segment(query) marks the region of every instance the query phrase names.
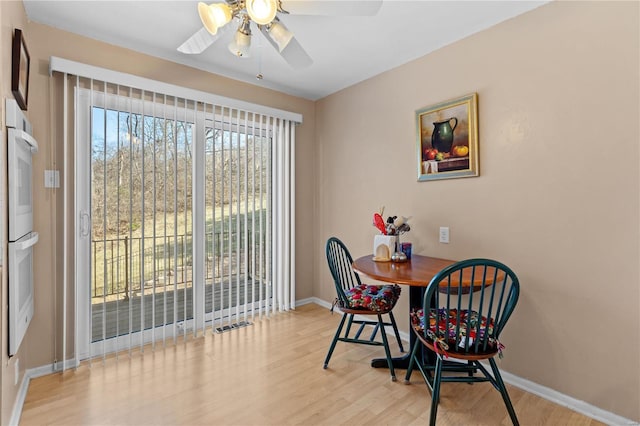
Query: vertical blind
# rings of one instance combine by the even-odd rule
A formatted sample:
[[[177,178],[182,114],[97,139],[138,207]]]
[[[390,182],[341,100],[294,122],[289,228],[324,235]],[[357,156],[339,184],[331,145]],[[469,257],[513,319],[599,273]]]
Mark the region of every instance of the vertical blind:
[[[261,316],[295,308],[294,190],[295,126],[302,118],[298,115],[56,58],[51,58],[52,86],[58,87],[52,99],[52,111],[62,108],[60,139],[65,151],[63,177],[74,176],[74,182],[63,178],[64,218],[64,264],[62,290],[62,370],[70,358],[77,361],[121,350],[175,343],[179,337],[203,335],[207,330],[221,331],[247,324]],[[66,321],[73,320],[73,348],[69,358]],[[74,242],[67,241],[67,229],[73,230]],[[66,261],[74,249],[73,265]]]

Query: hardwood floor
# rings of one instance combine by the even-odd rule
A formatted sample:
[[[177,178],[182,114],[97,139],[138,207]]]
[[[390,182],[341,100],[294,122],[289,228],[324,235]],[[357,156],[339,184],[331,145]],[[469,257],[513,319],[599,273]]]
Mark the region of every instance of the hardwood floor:
[[[429,393],[418,372],[413,375],[411,386],[403,383],[404,370],[398,370],[398,382],[391,382],[387,369],[371,369],[369,359],[382,355],[383,348],[339,342],[327,370],[321,367],[340,316],[316,305],[305,305],[292,312],[257,321],[251,326],[220,334],[207,334],[205,338],[191,339],[173,346],[140,352],[84,363],[77,369],[32,380],[27,393],[20,425],[274,425],[333,425],[340,424],[397,425],[428,424]],[[486,425],[511,424],[500,395],[490,384],[452,384],[443,384],[438,415],[438,425]],[[599,425],[596,421],[508,385],[516,412],[522,425]],[[395,344],[391,350],[397,355],[398,350]]]

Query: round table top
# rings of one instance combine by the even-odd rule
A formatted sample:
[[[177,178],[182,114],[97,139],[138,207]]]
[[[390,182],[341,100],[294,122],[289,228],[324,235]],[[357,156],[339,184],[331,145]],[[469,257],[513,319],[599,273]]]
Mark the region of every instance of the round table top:
[[[395,263],[390,261],[384,262],[377,262],[373,260],[373,255],[364,256],[359,258],[354,261],[352,266],[355,271],[380,281],[405,285],[426,287],[434,276],[444,268],[454,263],[456,261],[413,254],[409,261],[402,263]]]

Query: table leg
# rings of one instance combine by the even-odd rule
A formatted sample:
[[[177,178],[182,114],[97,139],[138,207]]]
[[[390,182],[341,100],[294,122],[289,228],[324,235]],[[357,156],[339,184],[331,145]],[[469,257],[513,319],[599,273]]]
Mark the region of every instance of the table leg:
[[[413,331],[410,328],[409,333],[409,347],[405,349],[406,351],[404,356],[392,358],[392,361],[394,368],[407,369],[410,361],[410,354],[417,339]],[[409,286],[409,313],[415,308],[421,308],[423,303],[425,287],[413,286]],[[436,354],[426,348],[420,351],[426,359],[426,364],[435,365],[436,358]],[[371,361],[371,366],[374,368],[388,368],[388,366],[386,358],[376,358]]]

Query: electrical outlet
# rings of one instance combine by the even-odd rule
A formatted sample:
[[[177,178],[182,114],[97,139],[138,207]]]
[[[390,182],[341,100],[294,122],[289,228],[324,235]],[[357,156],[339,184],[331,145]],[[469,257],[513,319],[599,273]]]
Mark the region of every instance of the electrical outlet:
[[[449,236],[449,227],[440,227],[439,234],[439,242],[442,243],[447,243],[447,245],[450,241]]]
[[[14,366],[15,367],[14,380],[14,385],[16,385],[18,384],[19,374],[19,359],[16,359]]]

